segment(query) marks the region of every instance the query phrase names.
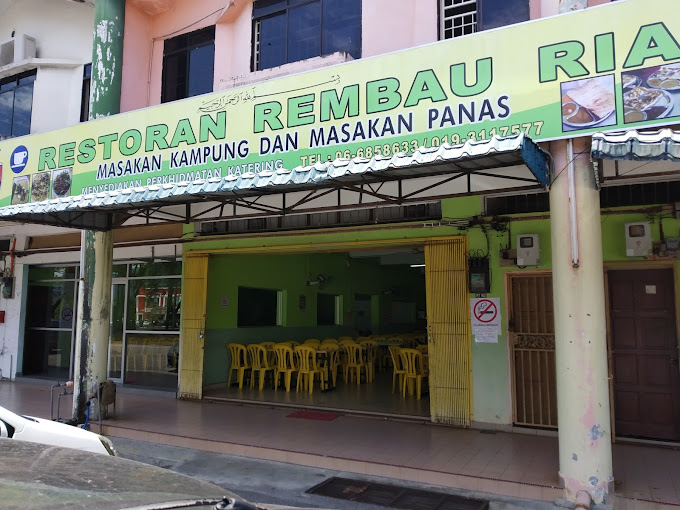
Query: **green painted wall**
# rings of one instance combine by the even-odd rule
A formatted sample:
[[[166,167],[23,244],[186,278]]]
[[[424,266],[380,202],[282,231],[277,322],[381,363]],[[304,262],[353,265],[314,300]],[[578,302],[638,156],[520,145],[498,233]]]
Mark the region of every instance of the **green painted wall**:
[[[489,249],[491,272],[491,292],[486,296],[500,298],[502,320],[506,331],[507,307],[505,296],[506,272],[529,271],[551,268],[550,220],[543,217],[548,215],[537,214],[535,219],[524,219],[533,215],[523,215],[523,219],[510,221],[509,232],[488,231]],[[472,343],[473,397],[474,421],[509,425],[512,421],[511,377],[508,339],[505,333],[496,344],[482,344]],[[641,257],[627,257],[625,249],[625,223],[644,221],[650,221],[653,241],[660,241],[659,217],[649,219],[647,213],[632,213],[622,214],[616,210],[609,210],[602,215],[603,262],[623,262],[644,264],[645,259]],[[522,269],[515,266],[500,266],[500,250],[507,247],[510,238],[511,248],[515,248],[516,234],[540,234],[540,266]],[[441,208],[448,219],[459,219],[482,213],[483,197],[467,197],[463,199],[446,200]],[[484,255],[487,251],[487,241],[479,226],[468,230],[470,252]],[[665,217],[663,221],[664,237],[680,237],[680,220]],[[680,288],[680,261],[675,262],[678,288]],[[680,314],[680,300],[676,297],[676,313]]]
[[[316,328],[315,288],[306,286],[308,275],[331,274],[335,277],[323,292],[342,294],[347,320],[351,315],[351,296],[360,293],[378,296],[388,281],[400,281],[401,276],[391,276],[364,265],[365,259],[351,259],[352,272],[346,269],[347,254],[340,253],[321,255],[267,255],[211,256],[209,275],[205,384],[225,381],[228,360],[225,346],[228,341],[243,342],[285,339],[303,339],[309,337],[337,336],[343,333],[355,334],[346,326]],[[184,246],[185,251],[232,248],[251,248],[300,245],[299,251],[309,250],[326,243],[346,243],[359,241],[402,240],[406,243],[414,238],[468,235],[471,255],[489,253],[491,268],[491,289],[488,296],[500,298],[502,321],[506,321],[505,282],[508,271],[531,271],[551,268],[550,222],[546,215],[526,215],[509,223],[509,232],[487,231],[487,237],[478,226],[463,230],[446,222],[481,216],[483,208],[483,197],[473,196],[442,201],[442,224],[426,228],[367,227],[347,232],[321,234],[311,230],[305,236],[296,235],[195,241]],[[512,423],[510,362],[507,337],[504,333],[495,344],[472,344],[473,395],[474,421],[507,425]],[[232,300],[240,283],[252,287],[286,289],[285,328],[235,328],[236,309]],[[659,217],[649,219],[646,213],[621,214],[617,211],[607,211],[602,217],[604,262],[635,262],[644,264],[644,259],[625,256],[624,223],[651,220],[654,240],[660,240]],[[516,234],[540,234],[541,266],[522,269],[500,265],[500,250],[510,245],[514,249]],[[371,302],[372,316],[388,313],[391,305],[384,295]],[[663,229],[666,237],[680,236],[680,220],[663,218]],[[306,312],[299,311],[299,295],[306,297]],[[222,295],[231,299],[227,309],[220,306]],[[424,294],[424,281],[412,287]],[[680,276],[680,261],[675,261],[676,273]],[[680,304],[676,298],[679,314]]]
[[[371,316],[375,327],[370,332],[378,333],[417,329],[424,330],[426,324],[393,324],[390,320],[393,301],[413,301],[419,309],[425,310],[425,289],[424,276],[420,271],[402,266],[381,266],[377,257],[352,258],[346,253],[324,254],[272,255],[218,255],[210,257],[207,303],[204,385],[226,381],[229,360],[225,344],[230,342],[249,343],[265,341],[303,340],[310,338],[336,337],[343,335],[356,336],[359,332],[353,328],[353,299],[358,294],[372,295],[373,314],[380,313],[378,317]],[[238,327],[239,286],[283,291],[283,325],[269,327]],[[338,326],[317,326],[317,296],[318,292],[341,296],[343,313]],[[321,290],[317,284],[312,286],[306,284],[320,274],[331,279]]]

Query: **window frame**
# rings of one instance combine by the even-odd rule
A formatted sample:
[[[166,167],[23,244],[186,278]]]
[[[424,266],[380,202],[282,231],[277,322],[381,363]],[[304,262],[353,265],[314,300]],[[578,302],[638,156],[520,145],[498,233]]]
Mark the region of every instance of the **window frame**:
[[[325,0],[257,0],[253,3],[252,18],[252,37],[251,46],[252,50],[251,63],[251,71],[256,72],[312,58],[328,55],[340,50],[324,51],[324,4]],[[319,4],[320,11],[318,31],[319,48],[319,54],[314,56],[296,60],[290,60],[289,41],[289,11],[309,4]],[[282,63],[268,67],[262,68],[260,55],[261,33],[261,20],[269,19],[283,14],[285,18],[285,46],[284,50],[285,56]],[[357,55],[351,55],[356,59],[361,58],[362,50],[362,24],[363,0],[357,0],[359,3]]]
[[[80,122],[86,122],[89,120],[90,110],[90,102],[91,80],[91,76],[92,64],[88,63],[83,66],[83,80],[81,96],[81,105]]]
[[[445,37],[445,25],[446,21],[445,14],[445,5],[446,0],[438,0],[438,36],[439,40],[453,39],[471,34],[504,26],[508,26],[525,21],[529,21],[531,17],[530,0],[462,0],[461,5],[475,4],[475,28],[473,32],[464,33],[457,36]],[[497,12],[499,2],[508,5],[514,6],[510,11],[520,16],[507,23],[501,24],[494,24],[494,20],[486,18],[491,18],[494,16],[484,16]]]
[[[212,71],[210,79],[210,92],[214,90],[215,37],[216,25],[210,25],[194,31],[181,34],[164,40],[162,72],[161,75],[161,104],[192,97],[189,93],[191,82],[191,56],[193,51],[204,48],[207,46],[212,46],[213,57],[212,66]],[[167,61],[169,57],[181,56],[184,55],[185,74],[184,83],[184,95],[176,95],[176,97],[168,98],[168,93],[166,84],[168,79],[168,70]],[[174,43],[178,46],[169,49],[168,45],[172,46]],[[181,39],[186,39],[185,44],[180,44]],[[207,35],[208,39],[202,40]]]
[[[15,75],[0,79],[0,95],[7,93],[8,91],[12,91],[12,109],[9,124],[10,129],[9,133],[0,133],[0,139],[4,138],[12,138],[18,136],[22,136],[30,134],[32,121],[34,84],[37,79],[37,69],[32,69]],[[29,114],[28,129],[26,133],[14,133],[15,122],[16,94],[17,90],[30,87],[31,97],[31,106]],[[21,83],[28,78],[31,78],[29,82]]]
[[[439,26],[438,35],[440,40],[454,39],[466,35],[470,35],[465,33],[459,36],[445,37],[445,30],[446,32],[445,24],[447,19],[445,16],[445,12],[446,8],[444,4],[446,0],[438,0],[438,18]],[[463,0],[467,4],[460,4],[465,5],[474,4],[474,11],[475,19],[474,30],[470,34],[480,31],[480,22],[479,18],[480,8],[480,0]]]

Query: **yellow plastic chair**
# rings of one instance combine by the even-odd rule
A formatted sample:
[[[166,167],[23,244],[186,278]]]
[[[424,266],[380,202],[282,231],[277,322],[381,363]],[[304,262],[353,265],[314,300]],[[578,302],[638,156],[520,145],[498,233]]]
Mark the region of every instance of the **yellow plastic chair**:
[[[251,344],[246,347],[249,355],[251,367],[251,377],[250,388],[254,388],[255,378],[255,374],[257,371],[259,378],[259,389],[264,390],[264,382],[266,373],[269,371],[273,372],[275,367],[269,363],[269,354],[265,347],[260,344]]]
[[[367,382],[373,382],[375,378],[375,367],[378,355],[378,343],[374,340],[368,339],[358,343],[362,348],[364,356],[363,357],[366,367],[366,376]]]
[[[421,344],[416,346],[416,350],[417,350],[423,354],[428,353],[428,345],[426,344]]]
[[[324,338],[321,342],[322,344],[325,343],[333,343],[337,345],[338,344],[338,340],[336,338],[326,337],[328,338]]]
[[[390,356],[392,361],[393,369],[393,380],[392,393],[394,393],[397,379],[399,383],[399,389],[401,390],[403,384],[403,380],[405,373],[401,359],[399,353],[401,349],[398,345],[390,345],[388,348]]]
[[[245,372],[251,369],[248,360],[246,347],[244,345],[235,343],[228,343],[227,347],[230,357],[230,365],[227,383],[228,388],[231,384],[232,376],[236,372],[237,381],[239,384],[239,389],[242,389]]]
[[[346,357],[346,361],[344,364],[344,382],[347,383],[351,371],[351,377],[353,380],[356,371],[357,385],[361,384],[360,383],[361,370],[364,369],[367,381],[368,379],[367,367],[363,359],[362,353],[363,349],[359,344],[353,342],[351,343],[346,343],[343,348]]]
[[[323,372],[324,379],[326,382],[326,387],[328,387],[331,379],[333,387],[336,387],[337,378],[337,374],[339,363],[339,355],[340,349],[337,343],[327,342],[323,341],[317,351],[317,355],[321,351],[325,352],[325,356],[320,366]]]
[[[321,342],[319,339],[314,338],[310,338],[310,339],[305,340],[302,345],[309,345],[315,348],[319,346]]]
[[[404,377],[402,391],[402,397],[405,398],[408,386],[409,395],[413,395],[413,384],[415,381],[416,387],[416,396],[419,401],[421,397],[422,378],[427,378],[427,373],[424,368],[423,361],[423,354],[416,349],[402,348],[400,351],[400,358],[405,372]]]
[[[259,343],[262,347],[266,348],[269,365],[275,368],[276,362],[276,357],[274,352],[274,348],[275,342],[268,341],[264,341]]]
[[[349,337],[340,337],[338,340],[338,344],[340,349],[339,356],[339,365],[343,367],[343,374],[344,372],[344,368],[347,363],[347,354],[345,349],[346,345],[351,344],[357,344],[354,340]],[[346,376],[345,381],[346,383]]]
[[[301,345],[301,342],[293,340],[294,341],[290,341],[286,342],[289,343],[293,348],[297,346]]]
[[[340,337],[338,340],[338,345],[341,347],[343,347],[348,344],[356,344],[356,342],[352,339],[348,337]]]
[[[291,381],[293,373],[297,372],[298,370],[294,357],[294,352],[292,347],[286,343],[277,343],[274,347],[276,358],[275,381],[275,390],[278,389],[279,382],[281,374],[284,374],[284,381],[286,392],[290,392]]]
[[[317,352],[315,348],[310,345],[302,345],[295,347],[294,351],[296,355],[298,363],[298,377],[296,391],[299,391],[301,386],[307,389],[310,395],[313,391],[314,377],[318,375],[320,382],[321,389],[324,389],[324,383],[322,374],[322,370],[317,364],[316,356]]]

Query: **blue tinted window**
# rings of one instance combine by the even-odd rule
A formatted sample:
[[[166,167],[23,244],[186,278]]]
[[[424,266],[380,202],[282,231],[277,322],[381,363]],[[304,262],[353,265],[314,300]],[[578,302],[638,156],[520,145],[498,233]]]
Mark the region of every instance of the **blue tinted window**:
[[[168,102],[213,91],[214,67],[214,56],[215,52],[214,41],[215,27],[211,26],[188,34],[183,34],[165,41],[164,49],[161,102]]]
[[[9,90],[4,92],[0,92],[0,136],[10,136],[12,131],[12,119],[14,99],[14,90]]]
[[[260,39],[259,61],[260,62],[259,69],[265,69],[275,67],[286,63],[286,14],[278,14],[267,18],[263,18],[260,22],[260,32],[266,34],[266,37]]]
[[[347,52],[357,59],[361,57],[361,0],[325,0],[323,12],[323,28],[322,41],[325,54],[341,51]]]
[[[257,0],[253,6],[253,12],[255,36],[254,61],[254,70],[265,69],[297,61],[341,51],[349,53],[355,58],[361,58],[361,0]]]
[[[14,113],[12,131],[12,136],[21,136],[30,134],[33,89],[32,83],[28,86],[20,86],[15,90],[14,105]]]
[[[526,21],[530,19],[529,4],[529,0],[478,0],[479,17],[478,18],[479,30],[486,30],[521,22]]]
[[[288,33],[288,62],[294,62],[317,56],[321,55],[321,32],[319,28],[321,23],[321,2],[312,2],[289,10]]]
[[[188,95],[190,97],[205,93],[212,92],[213,88],[214,64],[214,44],[208,44],[191,50],[189,61],[189,72]]]
[[[30,134],[33,88],[36,76],[36,71],[30,71],[0,81],[0,136],[21,136]]]

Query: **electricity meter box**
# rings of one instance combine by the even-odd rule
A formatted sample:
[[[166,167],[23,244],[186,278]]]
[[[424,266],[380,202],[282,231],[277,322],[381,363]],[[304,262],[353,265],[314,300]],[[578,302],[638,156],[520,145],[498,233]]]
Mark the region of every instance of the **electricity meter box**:
[[[523,267],[530,266],[536,266],[540,265],[540,257],[539,234],[521,234],[516,236],[516,246],[517,266]]]
[[[644,257],[652,255],[652,242],[651,231],[649,222],[639,222],[635,223],[625,223],[626,256],[631,257]]]

